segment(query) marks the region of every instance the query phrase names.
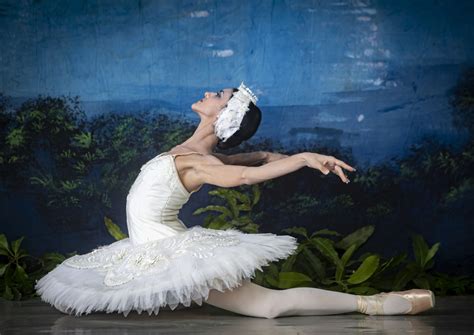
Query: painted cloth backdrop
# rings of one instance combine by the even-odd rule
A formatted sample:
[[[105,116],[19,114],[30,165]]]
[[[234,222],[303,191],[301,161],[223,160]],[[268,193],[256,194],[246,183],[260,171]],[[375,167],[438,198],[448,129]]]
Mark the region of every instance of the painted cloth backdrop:
[[[190,136],[199,119],[189,107],[207,91],[238,86],[242,80],[257,94],[264,119],[254,138],[231,152],[261,150],[294,153],[309,150],[334,155],[359,169],[347,186],[336,178],[305,169],[264,184],[253,220],[261,231],[279,232],[295,225],[310,232],[325,228],[346,234],[368,224],[376,231],[366,247],[388,256],[411,247],[410,233],[422,234],[430,245],[440,241],[437,269],[472,274],[474,259],[472,205],[474,184],[472,176],[472,72],[474,57],[473,1],[372,1],[368,0],[288,1],[42,1],[0,1],[0,98],[2,133],[1,229],[11,240],[25,235],[24,245],[33,255],[49,251],[84,252],[112,240],[104,225],[104,217],[109,218],[125,231],[125,196],[142,163]],[[207,215],[194,212],[214,201],[208,192],[216,188],[206,184],[184,207],[180,218],[189,226],[203,223]]]

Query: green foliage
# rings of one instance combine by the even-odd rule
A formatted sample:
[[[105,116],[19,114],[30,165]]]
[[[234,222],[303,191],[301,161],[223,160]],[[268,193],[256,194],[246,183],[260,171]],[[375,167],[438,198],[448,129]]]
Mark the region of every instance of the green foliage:
[[[106,227],[107,230],[111,236],[115,238],[115,240],[120,240],[128,237],[120,228],[118,225],[113,222],[110,218],[106,217],[104,217],[104,223]]]
[[[2,261],[0,268],[1,291],[2,297],[9,300],[21,298],[22,294],[26,293],[27,294],[32,292],[32,283],[28,279],[28,277],[25,271],[25,264],[24,259],[26,255],[25,251],[20,248],[23,237],[14,241],[9,244],[4,234],[0,235],[0,254],[5,261]]]
[[[433,286],[431,282],[435,279],[427,271],[432,268],[434,264],[434,257],[439,249],[440,243],[435,243],[433,246],[429,247],[421,235],[415,234],[412,237],[412,245],[415,260],[408,262],[404,268],[400,271],[397,274],[394,281],[394,288],[398,290],[406,286],[410,282],[415,283],[417,287],[429,289]]]
[[[237,191],[232,189],[218,188],[209,191],[208,194],[221,198],[226,202],[222,205],[210,205],[200,208],[193,212],[193,215],[197,215],[208,211],[221,213],[219,214],[209,214],[204,220],[203,226],[212,229],[218,229],[237,228],[243,232],[252,233],[257,233],[259,226],[254,221],[252,213],[252,210],[258,202],[260,198],[260,189],[255,183],[251,188],[251,194]]]
[[[400,174],[393,179],[395,183],[391,189],[399,190],[400,196],[405,197],[407,204],[415,204],[428,193],[432,200],[431,206],[434,215],[441,216],[453,210],[463,212],[466,217],[472,215],[472,206],[465,206],[474,200],[474,180],[472,177],[472,171],[474,167],[474,136],[461,151],[455,152],[451,149],[432,142],[430,139],[426,139],[419,147],[413,146],[410,154],[403,158],[397,159],[396,161],[400,167]],[[416,191],[409,195],[403,194],[402,185],[417,185]],[[395,207],[394,203],[391,207]]]
[[[307,194],[303,194],[297,193],[299,194],[292,194],[288,196],[285,200],[277,204],[276,205],[276,209],[282,212],[288,212],[286,213],[296,212],[302,215],[306,214],[311,212],[315,206],[320,206],[321,202],[313,196]]]
[[[266,268],[265,272],[260,271],[256,271],[254,276],[253,282],[270,287],[282,289],[290,288],[295,287],[304,287],[313,285],[314,283],[311,278],[304,274],[304,273],[288,271],[280,271],[275,263],[270,263]]]
[[[113,208],[115,195],[125,195],[136,177],[139,166],[159,151],[165,151],[169,147],[186,138],[192,130],[188,123],[162,115],[151,116],[147,113],[119,114],[107,113],[86,120],[85,113],[81,110],[78,98],[61,97],[55,98],[41,96],[28,100],[11,112],[6,112],[7,99],[0,95],[0,167],[1,182],[9,191],[21,193],[27,192],[35,197],[39,211],[49,217],[46,221],[57,229],[68,230],[95,217],[103,216],[103,212]],[[158,142],[161,148],[155,147]]]
[[[445,207],[449,207],[450,205],[458,203],[467,198],[474,193],[474,178],[468,178],[459,182],[459,184],[452,186],[449,190],[443,197],[441,204]]]
[[[22,237],[9,243],[5,235],[1,233],[0,238],[0,297],[9,300],[18,300],[35,296],[34,287],[35,282],[45,274],[53,269],[58,264],[66,258],[62,255],[57,253],[49,253],[45,254],[40,258],[36,258],[27,254],[25,250],[21,248],[21,244],[24,238]]]
[[[10,190],[29,189],[37,197],[40,210],[48,211],[61,228],[73,218],[80,218],[83,206],[87,207],[89,213],[93,214],[97,204],[104,205],[102,193],[97,188],[93,187],[90,179],[94,163],[102,158],[100,150],[94,143],[93,135],[85,129],[85,113],[79,109],[79,102],[77,98],[53,98],[40,96],[36,99],[31,99],[22,104],[11,116],[5,128],[5,143],[1,148],[0,156],[4,158],[0,163],[0,169],[4,178],[3,182]],[[83,199],[90,199],[89,204]]]
[[[360,228],[344,237],[335,231],[324,229],[316,231],[310,236],[304,227],[293,227],[282,230],[303,238],[294,254],[279,262],[270,264],[261,271],[257,271],[253,281],[264,286],[280,289],[301,286],[312,286],[356,294],[374,294],[381,291],[400,290],[416,287],[434,290],[438,294],[445,294],[452,293],[459,294],[473,291],[474,285],[474,280],[466,276],[456,277],[430,271],[434,264],[434,258],[441,244],[437,243],[429,247],[421,235],[412,235],[414,260],[407,260],[405,253],[384,259],[378,254],[367,252],[362,254],[357,258],[353,257],[356,252],[372,235],[374,231],[374,226],[366,226]]]

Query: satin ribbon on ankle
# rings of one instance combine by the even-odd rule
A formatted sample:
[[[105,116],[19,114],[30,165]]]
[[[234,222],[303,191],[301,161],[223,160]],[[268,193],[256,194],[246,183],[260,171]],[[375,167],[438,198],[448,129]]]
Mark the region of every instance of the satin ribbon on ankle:
[[[358,295],[357,298],[357,311],[365,314],[374,315],[384,315],[383,303],[385,296],[380,294],[370,296],[366,296]]]

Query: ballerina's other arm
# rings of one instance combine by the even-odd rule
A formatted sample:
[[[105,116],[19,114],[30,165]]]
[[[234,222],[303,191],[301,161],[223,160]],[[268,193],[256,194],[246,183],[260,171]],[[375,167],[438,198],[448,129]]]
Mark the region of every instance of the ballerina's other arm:
[[[241,153],[231,155],[227,155],[219,153],[213,153],[212,155],[220,159],[224,164],[231,165],[237,165],[252,166],[259,165],[267,163],[284,158],[289,157],[288,155],[283,154],[264,151],[255,151],[257,152]]]
[[[295,171],[303,167],[310,167],[319,170],[325,174],[332,172],[338,175],[342,181],[348,183],[349,179],[345,175],[342,168],[352,171],[356,170],[344,162],[333,157],[309,152],[303,152],[267,163],[261,166],[255,167],[236,165],[227,165],[215,157],[210,156],[200,164],[193,165],[193,171],[200,183],[205,183],[223,187],[233,187],[243,185],[250,185],[258,183],[284,175]]]

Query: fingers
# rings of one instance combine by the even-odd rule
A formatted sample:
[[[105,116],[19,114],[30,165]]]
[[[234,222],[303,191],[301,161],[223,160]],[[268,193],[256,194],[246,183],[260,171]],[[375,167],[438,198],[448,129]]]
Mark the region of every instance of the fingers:
[[[341,167],[337,165],[336,164],[335,169],[336,171],[339,176],[343,182],[348,183],[350,182],[346,175],[344,173]]]
[[[339,162],[341,162],[352,169],[349,170],[356,170],[343,162],[337,160],[331,161],[325,160],[323,166],[329,167],[329,169],[339,176],[343,182],[347,183],[351,182],[350,181],[344,173],[342,169],[339,165],[335,165]]]
[[[330,159],[332,160],[325,159],[327,160],[324,160],[323,165],[330,165],[331,167],[337,164],[343,167],[347,170],[354,171],[356,171],[356,169],[354,168],[342,161],[334,158]]]
[[[340,160],[336,159],[335,158],[335,162],[341,166],[348,170],[355,171],[356,171],[356,169],[350,166],[344,162]]]
[[[323,163],[317,164],[318,165],[318,169],[326,175],[330,172],[332,172],[336,174],[340,177],[342,181],[346,183],[346,184],[350,182],[350,181],[344,173],[345,172],[341,169],[343,168],[349,171],[356,171],[356,169],[346,163],[331,156],[326,156],[324,160],[319,161]]]
[[[319,169],[326,175],[330,173],[330,170],[327,168],[326,168],[324,164],[322,165],[320,165]]]

